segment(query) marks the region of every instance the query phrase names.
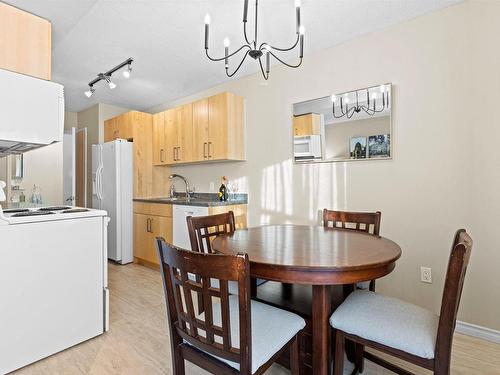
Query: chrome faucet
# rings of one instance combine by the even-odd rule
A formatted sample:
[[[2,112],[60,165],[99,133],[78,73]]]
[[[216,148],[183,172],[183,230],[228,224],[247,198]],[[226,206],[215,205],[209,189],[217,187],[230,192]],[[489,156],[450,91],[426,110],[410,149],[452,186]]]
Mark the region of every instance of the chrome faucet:
[[[169,176],[170,181],[171,180],[175,178],[179,178],[183,180],[185,184],[186,188],[186,200],[188,201],[190,200],[189,189],[189,183],[185,177],[181,175],[177,174],[173,174]]]

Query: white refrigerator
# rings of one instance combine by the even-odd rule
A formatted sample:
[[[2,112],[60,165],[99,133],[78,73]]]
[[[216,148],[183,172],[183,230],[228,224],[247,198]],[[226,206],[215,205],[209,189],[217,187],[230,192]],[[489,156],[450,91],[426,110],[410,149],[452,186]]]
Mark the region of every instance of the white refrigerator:
[[[122,264],[132,263],[133,259],[133,143],[119,139],[111,142],[92,146],[93,208],[106,210],[111,220],[108,227],[108,258]]]

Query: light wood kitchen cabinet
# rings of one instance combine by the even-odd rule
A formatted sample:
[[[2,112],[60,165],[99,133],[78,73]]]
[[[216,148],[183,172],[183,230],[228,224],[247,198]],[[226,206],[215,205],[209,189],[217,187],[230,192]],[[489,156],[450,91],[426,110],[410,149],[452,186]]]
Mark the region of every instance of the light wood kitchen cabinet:
[[[123,139],[132,140],[134,137],[134,128],[138,122],[143,120],[142,112],[130,111],[105,121],[104,124],[104,136],[105,142],[111,141],[118,138]],[[144,114],[143,115],[148,115],[145,117],[149,117],[152,115]],[[147,121],[151,121],[150,119],[146,119]]]
[[[47,80],[51,80],[51,23],[44,19],[4,3],[0,1],[0,68],[28,75]]]
[[[173,239],[172,205],[152,203],[134,202],[134,259],[136,263],[155,268],[159,268],[155,237],[163,237],[167,242],[172,243]]]
[[[225,92],[208,98],[208,131],[207,160],[244,160],[245,156],[244,139],[243,98],[229,92]]]
[[[321,119],[321,115],[314,113],[308,113],[310,114],[305,114],[297,116],[294,116],[293,120],[294,136],[319,135],[320,135]]]
[[[208,113],[209,109],[209,102],[208,98],[204,98],[193,103],[193,161],[203,161],[207,160],[208,156],[207,150],[209,138],[209,117]]]
[[[187,163],[193,161],[192,152],[192,139],[193,133],[192,104],[190,103],[185,105],[168,110],[164,112],[164,126],[165,164],[169,165],[174,164]],[[161,138],[161,133],[158,134]]]
[[[154,165],[158,166],[165,165],[166,161],[165,157],[166,155],[165,148],[166,150],[165,139],[165,112],[161,112],[153,115],[153,161]]]
[[[165,165],[184,164],[196,162],[233,160],[245,160],[244,133],[244,121],[243,98],[229,92],[225,92],[220,94],[165,111],[157,115],[153,144],[155,155],[155,165]],[[161,126],[161,115],[165,118]]]

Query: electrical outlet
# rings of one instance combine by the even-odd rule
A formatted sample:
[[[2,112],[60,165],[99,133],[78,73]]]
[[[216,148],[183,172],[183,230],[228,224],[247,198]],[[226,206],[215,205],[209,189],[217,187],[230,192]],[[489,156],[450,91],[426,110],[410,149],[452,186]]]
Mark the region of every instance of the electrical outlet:
[[[430,267],[422,267],[420,268],[421,278],[421,282],[428,283],[432,283],[432,271]]]

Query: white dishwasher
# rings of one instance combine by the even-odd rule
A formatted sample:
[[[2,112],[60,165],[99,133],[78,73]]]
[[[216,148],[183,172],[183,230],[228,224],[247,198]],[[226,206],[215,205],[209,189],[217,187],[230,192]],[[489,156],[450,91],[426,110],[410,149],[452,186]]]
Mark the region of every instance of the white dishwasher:
[[[191,250],[191,248],[186,218],[189,216],[208,216],[208,207],[193,206],[181,205],[177,205],[173,204],[173,244],[178,247],[185,249]]]

